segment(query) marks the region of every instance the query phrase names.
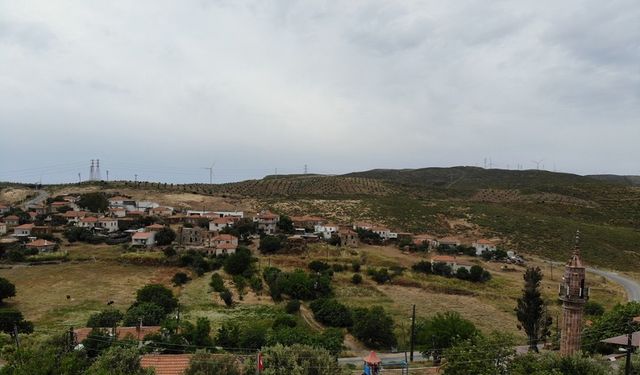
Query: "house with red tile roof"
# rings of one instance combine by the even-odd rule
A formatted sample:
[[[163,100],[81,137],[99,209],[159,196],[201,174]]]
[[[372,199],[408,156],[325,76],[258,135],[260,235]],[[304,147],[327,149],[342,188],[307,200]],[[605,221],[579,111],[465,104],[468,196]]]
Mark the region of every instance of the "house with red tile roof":
[[[160,230],[165,228],[165,226],[161,224],[155,223],[145,227],[145,231],[149,232],[154,231],[156,232]]]
[[[76,225],[83,228],[92,229],[96,227],[98,222],[98,217],[87,216],[82,218],[81,218],[77,224]]]
[[[280,219],[279,215],[277,215],[267,210],[259,213],[254,217],[254,222],[258,223],[258,230],[263,232],[266,234],[274,234],[277,230],[277,225]]]
[[[209,222],[209,230],[218,232],[227,227],[230,227],[240,220],[240,217],[228,216],[224,217],[215,218]]]
[[[4,218],[4,222],[6,223],[7,227],[13,227],[19,225],[19,217],[15,215],[11,215]]]
[[[64,219],[65,218],[66,218],[68,223],[72,223],[76,224],[80,222],[80,220],[86,216],[87,216],[87,212],[85,211],[68,211],[63,214]]]
[[[340,239],[340,245],[342,246],[351,247],[355,248],[359,246],[359,237],[357,233],[349,228],[340,228],[338,231],[338,235]]]
[[[155,238],[156,232],[151,231],[153,232],[137,232],[133,234],[132,239],[132,245],[137,246],[145,246],[149,247],[155,245]]]
[[[31,236],[31,233],[32,229],[36,226],[33,224],[30,223],[26,224],[20,225],[14,228],[14,234],[12,234],[16,237],[26,237]]]
[[[0,204],[0,215],[4,214],[10,211],[11,207],[5,204]]]
[[[27,248],[31,249],[35,249],[42,253],[43,252],[50,252],[55,250],[57,243],[42,239],[37,239],[35,240],[30,242],[25,245]]]
[[[109,233],[115,232],[119,230],[118,220],[114,218],[106,217],[102,217],[97,220],[96,227],[101,229]]]
[[[124,327],[117,326],[116,329],[117,340],[121,340],[128,339],[140,341],[146,336],[152,334],[158,333],[162,330],[160,326]],[[80,345],[88,336],[93,328],[90,327],[74,328],[75,341]],[[113,327],[105,327],[101,329],[107,332],[106,335],[113,338]]]
[[[0,222],[0,236],[6,234],[7,232],[7,227],[6,223],[2,222]]]
[[[216,256],[223,255],[234,254],[238,246],[238,238],[232,235],[228,234],[222,234],[217,236],[216,236],[211,239],[211,247],[213,247]]]
[[[153,368],[155,375],[183,375],[189,367],[192,356],[191,354],[146,354],[141,357],[140,366],[146,369]]]

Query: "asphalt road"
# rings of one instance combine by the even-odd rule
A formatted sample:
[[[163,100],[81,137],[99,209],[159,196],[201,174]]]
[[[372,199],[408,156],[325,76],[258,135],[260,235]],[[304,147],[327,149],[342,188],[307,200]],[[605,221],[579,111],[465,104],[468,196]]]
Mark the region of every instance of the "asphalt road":
[[[615,272],[602,270],[588,267],[586,271],[600,275],[606,278],[623,286],[626,292],[629,301],[640,301],[640,283],[630,278],[621,275]]]
[[[47,199],[49,195],[47,191],[43,190],[38,190],[38,195],[35,197],[23,203],[23,207],[25,208],[29,206],[30,205],[39,204],[43,202]]]

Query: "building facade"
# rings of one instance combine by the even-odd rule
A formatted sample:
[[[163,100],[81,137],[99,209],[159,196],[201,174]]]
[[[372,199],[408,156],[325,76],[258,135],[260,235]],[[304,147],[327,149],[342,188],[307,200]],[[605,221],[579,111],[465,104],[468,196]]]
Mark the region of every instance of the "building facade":
[[[576,237],[576,244],[572,256],[565,267],[565,272],[559,288],[559,298],[563,304],[563,315],[561,323],[560,352],[561,356],[570,356],[579,351],[581,346],[581,336],[583,324],[583,317],[584,307],[588,299],[589,291],[585,284],[585,280],[586,270],[581,261],[579,245],[578,246],[579,237],[579,233]]]

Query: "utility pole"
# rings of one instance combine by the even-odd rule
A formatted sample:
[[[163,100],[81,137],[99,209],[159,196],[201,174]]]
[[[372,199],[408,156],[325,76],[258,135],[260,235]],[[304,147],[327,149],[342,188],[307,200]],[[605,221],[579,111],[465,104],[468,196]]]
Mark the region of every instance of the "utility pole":
[[[21,364],[22,362],[20,354],[20,343],[18,333],[18,329],[17,324],[14,323],[13,332],[13,336],[16,347],[16,351],[18,359],[18,360]]]
[[[414,303],[412,310],[412,322],[411,326],[410,347],[410,361],[413,362],[414,358],[414,350],[415,330],[415,309],[416,307]]]
[[[135,180],[136,184],[137,183],[137,179],[138,175],[136,174],[134,174]]]
[[[73,326],[70,326],[69,331],[69,351],[73,351],[76,345],[75,340],[75,336],[73,328]]]
[[[106,170],[106,180],[108,183],[109,179],[109,170]]]

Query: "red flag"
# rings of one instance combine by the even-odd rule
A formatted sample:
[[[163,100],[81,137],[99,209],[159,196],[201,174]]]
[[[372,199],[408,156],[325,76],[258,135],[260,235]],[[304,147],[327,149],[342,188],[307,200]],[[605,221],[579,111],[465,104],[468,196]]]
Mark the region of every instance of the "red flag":
[[[259,372],[260,372],[265,369],[264,368],[262,353],[260,352],[258,355],[258,360],[257,367]]]

